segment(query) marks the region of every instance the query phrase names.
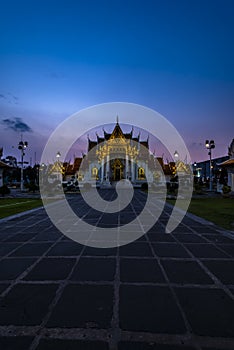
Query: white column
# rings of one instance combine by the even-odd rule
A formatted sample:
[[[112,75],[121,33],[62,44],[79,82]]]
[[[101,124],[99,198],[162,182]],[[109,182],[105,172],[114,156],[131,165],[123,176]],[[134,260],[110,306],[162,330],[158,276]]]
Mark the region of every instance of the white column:
[[[104,176],[104,157],[101,162],[101,182],[103,182]]]
[[[108,153],[107,158],[106,169],[107,169],[106,173],[106,177],[107,181],[109,181],[109,177],[110,167],[109,159],[109,155]]]
[[[128,177],[129,173],[128,175],[129,169],[129,165],[128,154],[126,154],[126,179],[128,179],[129,175]]]
[[[132,182],[135,181],[135,165],[133,161],[133,156],[131,159],[131,180]]]

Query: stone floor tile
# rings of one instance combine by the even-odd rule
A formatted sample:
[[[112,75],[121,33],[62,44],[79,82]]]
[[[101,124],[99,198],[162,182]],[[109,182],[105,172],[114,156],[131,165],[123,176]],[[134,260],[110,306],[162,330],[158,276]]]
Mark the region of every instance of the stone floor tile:
[[[229,243],[234,245],[234,237],[232,238],[230,238],[221,234],[203,234],[203,238],[204,237],[211,242],[218,243]]]
[[[55,307],[48,322],[48,327],[66,327],[71,328],[75,327],[88,328],[109,328],[111,324],[113,303],[113,290],[112,286],[106,285],[68,285],[65,289],[59,301]]]
[[[36,325],[40,324],[48,311],[48,307],[55,296],[57,285],[53,284],[48,285],[44,284],[16,284],[5,297],[1,299],[0,304],[0,325]]]
[[[153,254],[148,243],[142,242],[136,242],[138,243],[133,242],[126,245],[122,246],[119,248],[119,252],[120,256],[147,256],[152,257],[153,255]]]
[[[21,243],[1,243],[0,246],[0,256],[4,256],[8,254],[12,251],[16,249],[16,248],[20,246]]]
[[[116,266],[116,260],[113,258],[81,258],[75,268],[72,274],[71,279],[71,280],[80,281],[113,281],[115,276]]]
[[[170,281],[170,282],[174,283],[187,284],[211,284],[215,283],[212,280],[206,273],[199,265],[197,262],[193,261],[185,261],[181,260],[177,261],[173,260],[164,260],[161,262]]]
[[[0,294],[6,289],[8,288],[9,284],[3,283],[1,283],[0,286]]]
[[[175,257],[186,258],[190,258],[190,256],[182,246],[176,243],[153,243],[153,248],[155,252],[156,255],[160,257]]]
[[[212,244],[185,244],[186,248],[196,257],[201,258],[223,258],[228,257],[226,254],[219,250]]]
[[[184,322],[178,307],[171,292],[168,287],[144,286],[121,285],[120,290],[120,328],[124,330],[133,331],[141,331],[145,332],[181,334],[186,332]]]
[[[120,280],[123,282],[142,282],[161,283],[165,283],[165,279],[163,275],[159,265],[155,259],[135,259],[121,258],[120,263]]]
[[[190,233],[177,233],[172,236],[177,240],[182,243],[206,243],[206,240],[202,237],[196,234]]]
[[[35,266],[24,278],[24,280],[32,281],[55,280],[61,280],[66,279],[76,261],[74,258],[44,258],[39,262],[35,265]]]
[[[0,263],[0,280],[12,280],[16,278],[22,273],[31,265],[35,262],[35,259],[31,258],[9,258],[7,259],[3,259]]]
[[[195,350],[195,348],[193,347],[188,346],[184,345],[169,345],[157,343],[152,341],[152,342],[145,343],[147,342],[137,342],[123,341],[118,343],[118,350]]]
[[[0,349],[5,350],[25,350],[29,349],[31,342],[32,344],[33,338],[34,337],[20,336],[12,336],[10,337],[0,337]]]
[[[27,243],[25,244],[17,249],[17,250],[10,255],[11,256],[19,257],[20,256],[26,257],[27,256],[40,256],[46,252],[48,250],[52,243]]]
[[[37,345],[36,350],[108,350],[109,348],[108,343],[101,341],[89,341],[79,340],[59,339],[41,339],[38,346]]]
[[[203,261],[203,264],[219,279],[225,284],[233,284],[234,286],[234,261],[220,260],[209,260],[211,261],[205,260],[207,261]]]
[[[84,247],[80,244],[74,241],[66,242],[62,241],[64,242],[59,242],[54,245],[48,252],[46,255],[49,256],[78,256],[81,252],[83,248]]]
[[[233,301],[223,290],[217,289],[186,288],[175,288],[176,293],[183,308],[194,333],[198,335],[218,337],[234,337],[234,305]]]

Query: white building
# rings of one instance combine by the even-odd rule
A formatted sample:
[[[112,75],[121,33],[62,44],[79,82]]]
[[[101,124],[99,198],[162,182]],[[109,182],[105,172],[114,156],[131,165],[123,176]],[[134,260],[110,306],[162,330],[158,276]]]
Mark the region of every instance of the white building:
[[[71,170],[71,165],[66,163],[64,164],[65,168],[66,180],[69,180],[69,175],[77,178],[80,184],[93,182],[98,183],[102,186],[108,186],[122,179],[127,179],[136,185],[140,185],[146,182],[151,183],[155,179],[162,176],[162,171],[157,159],[149,150],[149,138],[145,141],[140,140],[140,134],[136,137],[133,136],[133,129],[128,133],[123,132],[117,120],[117,121],[112,133],[107,133],[104,129],[102,138],[96,133],[96,141],[88,139],[88,148],[87,153],[80,162],[77,162],[77,168],[75,172]]]
[[[233,139],[228,149],[228,151],[229,159],[218,165],[224,167],[227,169],[228,177],[228,184],[231,188],[232,191],[234,191],[234,139]]]

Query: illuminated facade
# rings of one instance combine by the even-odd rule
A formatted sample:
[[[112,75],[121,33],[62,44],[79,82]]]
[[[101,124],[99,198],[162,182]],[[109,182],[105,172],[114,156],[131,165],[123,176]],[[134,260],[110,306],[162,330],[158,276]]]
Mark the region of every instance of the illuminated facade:
[[[144,141],[140,141],[140,133],[137,137],[133,137],[133,128],[130,133],[123,133],[117,119],[117,122],[112,133],[108,133],[103,129],[104,136],[99,138],[98,133],[96,141],[88,140],[88,153],[85,160],[84,168],[87,171],[78,170],[78,179],[82,180],[87,182],[91,180],[95,180],[107,185],[123,179],[127,179],[133,183],[145,182],[147,177],[149,181],[153,181],[153,175],[150,170],[150,165],[153,166],[154,157],[149,152],[149,140]]]
[[[121,128],[118,119],[112,133],[107,133],[104,129],[101,138],[96,132],[96,140],[91,140],[88,136],[88,147],[87,154],[80,158],[74,158],[74,164],[64,163],[65,175],[65,180],[78,180],[80,185],[87,183],[98,183],[103,186],[109,186],[114,183],[124,179],[128,179],[136,186],[146,182],[151,183],[154,181],[158,182],[163,181],[162,174],[162,169],[166,180],[175,174],[175,163],[171,162],[165,165],[162,158],[156,158],[149,150],[149,137],[145,140],[140,140],[140,132],[137,137],[133,135],[133,129],[128,133],[124,133]]]

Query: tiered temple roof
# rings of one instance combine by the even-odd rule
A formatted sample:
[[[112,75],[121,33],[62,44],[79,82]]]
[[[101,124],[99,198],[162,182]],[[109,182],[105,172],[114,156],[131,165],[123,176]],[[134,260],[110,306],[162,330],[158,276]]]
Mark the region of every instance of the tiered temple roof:
[[[137,136],[133,137],[133,131],[134,133],[133,126],[129,133],[124,133],[121,128],[119,124],[118,119],[116,123],[116,124],[111,134],[107,132],[103,129],[103,135],[101,138],[96,132],[96,137],[97,137],[96,141],[92,140],[88,137],[88,152],[94,147],[103,142],[107,141],[112,138],[120,138],[124,137],[125,139],[132,140],[136,142],[139,142],[148,149],[149,147],[149,136],[148,139],[145,141],[140,141],[140,132]]]
[[[99,136],[96,132],[96,140],[91,140],[88,135],[88,152],[93,148],[97,146],[103,142],[108,141],[115,138],[124,138],[128,140],[132,140],[136,142],[149,149],[149,137],[145,140],[140,140],[140,131],[137,136],[133,136],[134,132],[133,126],[130,132],[124,133],[121,128],[117,118],[117,121],[112,133],[108,133],[103,127],[103,136]],[[78,157],[74,159],[74,164],[66,163],[63,164],[65,171],[66,175],[75,175],[79,169],[82,161],[87,161],[88,156],[87,158],[84,154],[83,157]],[[171,162],[167,164],[164,164],[163,159],[159,157],[157,159],[161,166],[163,170],[165,175],[173,175],[175,172],[175,163]],[[151,154],[148,157],[148,165],[153,168],[155,160],[155,156]],[[145,153],[144,148],[140,151]],[[141,156],[141,154],[138,155]]]

